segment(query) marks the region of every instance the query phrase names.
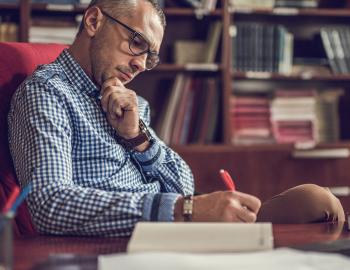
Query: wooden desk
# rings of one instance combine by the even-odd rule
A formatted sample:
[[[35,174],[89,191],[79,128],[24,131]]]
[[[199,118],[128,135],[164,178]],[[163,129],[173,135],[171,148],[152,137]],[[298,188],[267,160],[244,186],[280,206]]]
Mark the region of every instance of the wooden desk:
[[[73,253],[85,255],[92,255],[125,252],[129,238],[104,238],[62,237],[40,236],[34,237],[25,237],[19,238],[14,240],[14,257],[15,263],[14,270],[26,270],[31,269],[34,265],[47,259],[49,254],[62,253]],[[324,223],[320,224],[290,225],[274,225],[273,230],[275,247],[296,246],[315,242],[319,242],[343,239],[350,239],[350,231],[347,230],[347,224],[329,223]]]

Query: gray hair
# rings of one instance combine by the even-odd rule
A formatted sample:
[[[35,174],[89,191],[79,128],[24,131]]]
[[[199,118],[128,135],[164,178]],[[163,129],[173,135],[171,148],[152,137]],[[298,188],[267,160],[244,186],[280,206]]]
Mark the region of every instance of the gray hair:
[[[135,10],[137,3],[137,1],[142,1],[140,0],[92,0],[87,8],[87,9],[94,6],[97,6],[102,9],[106,11],[110,11],[111,15],[115,16],[116,18],[121,17],[126,17],[131,16],[133,11]],[[157,0],[142,0],[150,3],[156,12],[160,19],[160,20],[163,27],[164,29],[166,25],[166,20],[165,15],[163,11],[159,5]],[[84,26],[84,22],[82,21],[79,28],[78,35],[83,30]]]

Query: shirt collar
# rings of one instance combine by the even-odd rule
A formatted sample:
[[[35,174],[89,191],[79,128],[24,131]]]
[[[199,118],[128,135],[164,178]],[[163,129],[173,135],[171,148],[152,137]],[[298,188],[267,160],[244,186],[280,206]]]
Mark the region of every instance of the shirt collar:
[[[79,90],[80,90],[86,93],[90,96],[97,98],[100,96],[100,91],[97,87],[87,75],[80,65],[79,64],[68,51],[67,49],[64,49],[57,59],[57,61],[63,68],[63,69],[71,83],[73,85]]]

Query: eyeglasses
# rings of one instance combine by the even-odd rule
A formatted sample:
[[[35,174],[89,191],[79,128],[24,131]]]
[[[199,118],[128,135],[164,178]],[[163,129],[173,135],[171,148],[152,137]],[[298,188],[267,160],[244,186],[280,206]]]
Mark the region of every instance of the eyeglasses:
[[[155,52],[150,50],[150,46],[143,35],[120,21],[112,17],[112,16],[101,10],[102,13],[107,17],[113,21],[121,25],[132,33],[132,35],[129,40],[129,48],[131,53],[135,56],[139,56],[147,53],[146,64],[146,70],[150,70],[154,68],[159,64],[160,60],[160,59],[159,55]]]

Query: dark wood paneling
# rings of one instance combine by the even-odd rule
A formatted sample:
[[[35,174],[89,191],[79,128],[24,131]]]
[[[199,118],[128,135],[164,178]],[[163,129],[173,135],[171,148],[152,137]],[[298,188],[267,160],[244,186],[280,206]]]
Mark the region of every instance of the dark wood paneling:
[[[224,169],[228,170],[234,179],[237,187],[240,191],[252,194],[264,200],[289,188],[298,185],[306,183],[314,183],[323,186],[331,187],[340,186],[350,186],[350,171],[344,168],[350,168],[350,159],[296,159],[292,157],[292,149],[290,148],[281,146],[280,148],[275,147],[267,148],[259,148],[255,149],[251,147],[247,148],[242,147],[238,148],[231,147],[221,148],[211,150],[207,147],[188,148],[184,147],[177,148],[181,156],[187,161],[194,173],[197,192],[204,193],[226,189],[219,175],[219,170]],[[350,211],[350,200],[348,197],[343,199],[345,211]]]

